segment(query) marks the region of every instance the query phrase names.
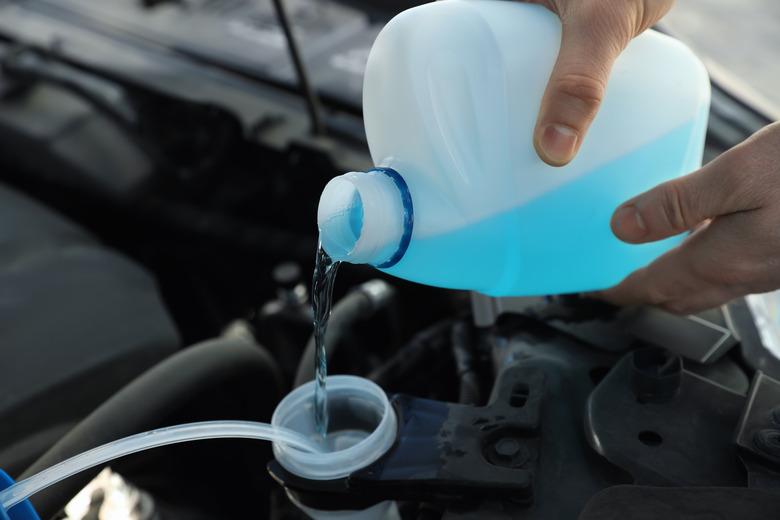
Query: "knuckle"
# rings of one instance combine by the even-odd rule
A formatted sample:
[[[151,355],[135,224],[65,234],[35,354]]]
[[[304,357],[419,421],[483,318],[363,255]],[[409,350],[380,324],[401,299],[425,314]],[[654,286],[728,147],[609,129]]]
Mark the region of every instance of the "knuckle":
[[[690,228],[693,224],[690,220],[689,212],[685,203],[684,192],[681,183],[672,181],[666,184],[661,194],[661,202],[660,206],[663,217],[667,226],[671,229],[677,232],[682,232]]]
[[[580,73],[569,72],[562,75],[556,79],[553,86],[558,93],[572,100],[576,108],[582,115],[591,119],[595,116],[600,106],[605,93],[606,87],[604,81],[593,75]]]

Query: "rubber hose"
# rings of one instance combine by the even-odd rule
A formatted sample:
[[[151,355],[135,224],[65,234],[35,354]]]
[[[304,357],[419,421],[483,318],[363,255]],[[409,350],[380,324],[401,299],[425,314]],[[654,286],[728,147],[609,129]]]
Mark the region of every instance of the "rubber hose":
[[[367,378],[384,388],[389,386],[393,387],[400,381],[409,379],[409,374],[421,366],[434,363],[436,358],[444,354],[445,349],[449,348],[452,320],[447,320],[436,324],[418,333],[404,346],[382,365],[374,370]]]
[[[371,316],[390,301],[395,291],[390,285],[380,280],[372,280],[363,284],[340,300],[333,308],[325,337],[325,343],[327,347],[327,357],[329,362],[344,339],[356,323]],[[315,362],[316,346],[313,334],[308,341],[299,363],[294,382],[296,388],[315,378]]]
[[[70,457],[107,442],[133,434],[167,425],[162,422],[191,401],[193,397],[209,389],[238,381],[265,382],[265,387],[258,387],[257,394],[266,402],[276,404],[283,394],[283,382],[279,369],[269,353],[257,345],[240,338],[220,338],[191,347],[172,356],[153,367],[120,390],[84,419],[26,470],[19,479],[26,478]],[[61,510],[69,500],[91,481],[102,468],[96,468],[66,480],[34,496],[33,503],[41,518],[50,518]]]

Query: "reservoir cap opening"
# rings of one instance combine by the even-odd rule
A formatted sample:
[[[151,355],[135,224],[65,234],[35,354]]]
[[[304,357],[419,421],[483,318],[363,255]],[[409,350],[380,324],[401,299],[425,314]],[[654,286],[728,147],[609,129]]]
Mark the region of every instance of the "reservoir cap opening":
[[[288,471],[301,477],[313,480],[333,480],[346,477],[370,465],[386,453],[394,443],[397,435],[397,420],[395,412],[385,392],[373,382],[356,376],[330,376],[327,381],[329,410],[331,421],[324,451],[313,454],[279,443],[274,443],[273,448],[276,460]],[[272,418],[272,425],[289,428],[321,442],[321,438],[315,427],[314,414],[314,380],[296,389],[283,399],[276,409]]]

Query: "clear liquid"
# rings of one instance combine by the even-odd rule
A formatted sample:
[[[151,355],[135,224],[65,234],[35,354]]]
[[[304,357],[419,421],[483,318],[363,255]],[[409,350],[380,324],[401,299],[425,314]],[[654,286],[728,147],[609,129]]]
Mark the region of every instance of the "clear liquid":
[[[327,382],[327,355],[325,337],[332,306],[332,291],[340,262],[334,262],[324,250],[320,242],[317,250],[312,289],[312,300],[314,320],[314,334],[316,350],[315,357],[315,391],[314,395],[315,425],[316,431],[324,440],[327,435],[329,422],[328,417]]]

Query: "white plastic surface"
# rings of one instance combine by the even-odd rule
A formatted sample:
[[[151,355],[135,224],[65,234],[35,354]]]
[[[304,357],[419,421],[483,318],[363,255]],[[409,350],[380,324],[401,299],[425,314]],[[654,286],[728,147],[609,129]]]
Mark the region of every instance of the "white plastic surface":
[[[398,189],[390,177],[380,172],[351,172],[335,178],[328,183],[323,192],[318,210],[318,224],[325,249],[334,260],[355,263],[370,263],[380,265],[392,256],[404,232],[403,221],[403,208]]]
[[[391,447],[395,440],[397,422],[395,413],[384,391],[372,381],[358,377],[341,375],[328,377],[327,385],[329,409],[343,407],[339,415],[355,414],[361,422],[374,424],[374,431],[340,431],[337,424],[328,432],[328,441],[332,444],[316,453],[309,453],[286,444],[273,443],[274,457],[285,469],[299,476],[313,480],[333,480],[345,477],[377,460]],[[271,422],[274,427],[293,430],[313,440],[319,440],[314,423],[314,381],[299,387],[285,397],[276,408]]]
[[[414,206],[414,225],[411,245],[402,260],[387,272],[406,279],[449,288],[476,290],[494,296],[519,296],[595,290],[608,287],[677,244],[677,237],[657,244],[628,245],[616,240],[609,228],[611,214],[619,204],[657,184],[697,169],[701,163],[710,97],[709,79],[703,65],[682,43],[650,30],[636,38],[618,59],[613,70],[602,106],[575,160],[564,168],[549,167],[538,158],[533,146],[533,132],[543,93],[559,50],[561,29],[558,17],[540,5],[496,0],[446,0],[427,4],[402,12],[385,27],[375,42],[368,61],[364,85],[364,118],[371,153],[375,164],[395,169],[407,182]],[[365,220],[373,208],[364,205]],[[397,215],[383,214],[383,218],[398,219]]]
[[[284,431],[267,424],[241,421],[213,421],[180,425],[151,431],[120,439],[80,454],[55,465],[0,492],[0,506],[6,511],[38,492],[62,480],[93,467],[101,465],[121,457],[149,449],[185,442],[222,438],[241,438],[261,440],[278,440],[296,448],[302,453],[318,451],[319,447],[315,443],[293,431]]]
[[[331,414],[331,418],[352,415],[361,423],[375,425],[373,431],[350,430],[340,430],[338,423],[331,422],[327,449],[314,454],[304,452],[289,445],[274,443],[273,449],[276,460],[287,470],[301,477],[313,480],[333,480],[345,477],[373,463],[386,453],[395,441],[397,433],[397,421],[395,413],[384,391],[371,381],[353,376],[330,376],[327,381],[329,410],[339,409],[339,414]],[[313,408],[314,382],[310,382],[296,389],[282,400],[276,409],[272,418],[272,426],[294,430],[319,441],[321,437],[316,433]],[[321,511],[309,508],[296,502],[298,506],[314,519],[343,520],[393,520],[399,518],[395,502],[383,502],[361,511]]]

